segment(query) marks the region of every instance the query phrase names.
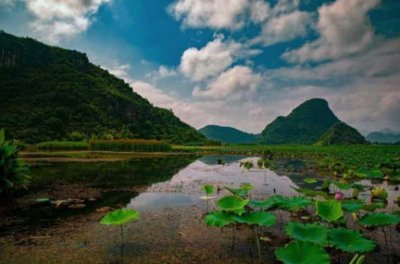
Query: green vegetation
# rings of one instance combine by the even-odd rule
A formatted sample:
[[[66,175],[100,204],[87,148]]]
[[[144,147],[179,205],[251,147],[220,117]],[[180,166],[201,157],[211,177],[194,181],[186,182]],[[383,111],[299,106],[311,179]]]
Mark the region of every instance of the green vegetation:
[[[400,147],[396,145],[364,145],[334,146],[322,146],[290,145],[249,146],[241,145],[232,145],[230,146],[214,146],[202,147],[180,146],[174,146],[173,150],[178,152],[187,152],[199,154],[232,154],[263,155],[266,151],[271,152],[274,159],[300,159],[306,161],[305,165],[318,169],[344,180],[368,178],[373,179],[381,179],[385,178],[392,182],[400,182]],[[273,166],[274,160],[271,160]]]
[[[230,127],[226,127],[214,125],[208,125],[198,130],[201,133],[209,139],[216,141],[225,143],[242,144],[247,144],[259,142],[261,138],[261,135],[248,133],[241,131],[235,128]]]
[[[303,103],[297,107],[286,117],[281,116],[277,118],[265,128],[262,132],[263,137],[262,141],[267,144],[314,144],[322,135],[325,132],[336,123],[340,121],[329,108],[327,101],[320,99],[312,99]]]
[[[34,143],[58,140],[77,140],[89,139],[93,137],[104,139],[136,138],[165,140],[169,142],[185,144],[202,144],[206,141],[205,137],[193,128],[179,120],[170,110],[155,107],[148,101],[132,91],[128,84],[112,75],[107,71],[90,63],[86,55],[80,52],[48,46],[29,38],[19,38],[0,31],[0,48],[6,58],[14,58],[13,63],[1,69],[0,74],[0,103],[2,111],[0,118],[0,126],[10,132],[10,137],[29,143]]]
[[[319,139],[316,144],[325,146],[330,145],[347,145],[356,144],[361,145],[367,143],[365,139],[357,130],[342,122],[340,122],[335,124],[326,131]]]
[[[26,188],[30,182],[30,178],[28,175],[28,168],[24,162],[20,157],[18,148],[14,141],[5,141],[5,134],[4,129],[0,129],[0,195],[4,195],[9,193],[13,190],[17,188]]]
[[[46,142],[42,142],[34,146],[39,150],[53,151],[60,150],[88,150],[89,146],[89,144],[85,142],[64,141],[63,141],[50,141]]]
[[[275,195],[263,200],[254,200],[250,198],[249,191],[253,188],[247,188],[247,185],[243,184],[237,189],[224,188],[230,192],[218,200],[216,204],[217,209],[205,215],[204,220],[207,225],[221,228],[232,227],[232,242],[234,247],[235,230],[251,229],[256,237],[257,247],[260,263],[263,263],[259,235],[265,233],[264,229],[279,223],[274,212],[280,215],[279,210],[287,211],[290,215],[289,220],[284,229],[287,236],[292,240],[275,251],[276,258],[286,264],[305,263],[310,264],[330,263],[330,256],[328,252],[334,253],[339,259],[341,254],[336,251],[326,250],[328,248],[335,248],[352,259],[351,263],[363,263],[365,256],[357,254],[371,252],[375,248],[376,242],[366,237],[359,230],[365,226],[386,226],[400,224],[400,217],[389,213],[380,213],[366,214],[358,221],[345,215],[348,210],[352,215],[356,211],[365,211],[363,207],[355,209],[353,205],[359,200],[339,201],[330,198],[329,188],[322,191],[326,195],[320,195],[314,203],[308,198],[302,196],[288,197]],[[302,215],[306,217],[292,221],[292,216],[297,217],[292,213],[302,209]],[[386,233],[384,233],[386,246],[388,248]],[[337,186],[348,188],[345,184]],[[303,224],[300,219],[308,222]],[[362,188],[354,185],[353,188]],[[359,204],[365,204],[361,200]],[[350,209],[346,210],[343,205]],[[354,256],[349,254],[358,253]]]
[[[117,151],[138,152],[165,152],[171,150],[171,146],[165,142],[156,140],[144,140],[132,139],[130,140],[93,140],[89,142],[90,150],[109,151]]]

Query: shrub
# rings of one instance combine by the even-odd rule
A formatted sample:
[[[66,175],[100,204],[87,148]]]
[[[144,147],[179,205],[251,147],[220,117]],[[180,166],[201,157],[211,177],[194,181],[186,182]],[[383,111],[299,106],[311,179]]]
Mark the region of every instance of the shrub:
[[[22,187],[26,188],[30,182],[30,178],[28,175],[28,168],[24,162],[19,155],[19,150],[15,142],[11,141],[5,141],[4,130],[0,130],[0,195],[7,193],[18,187]]]

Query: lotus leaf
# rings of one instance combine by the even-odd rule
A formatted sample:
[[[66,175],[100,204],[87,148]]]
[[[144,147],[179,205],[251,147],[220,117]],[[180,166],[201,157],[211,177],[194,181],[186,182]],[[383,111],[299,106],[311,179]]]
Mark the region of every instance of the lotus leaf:
[[[282,261],[285,264],[329,264],[330,262],[328,254],[323,247],[317,245],[309,242],[299,241],[293,241],[285,246],[276,250],[275,254],[278,260]]]

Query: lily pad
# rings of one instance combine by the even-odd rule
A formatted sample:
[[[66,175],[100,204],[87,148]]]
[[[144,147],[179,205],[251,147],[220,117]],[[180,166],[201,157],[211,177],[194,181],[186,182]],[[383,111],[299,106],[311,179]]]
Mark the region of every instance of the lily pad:
[[[282,261],[285,264],[329,264],[330,262],[328,254],[323,247],[317,245],[309,242],[299,241],[293,241],[285,246],[276,250],[275,254],[278,260]]]
[[[310,205],[311,204],[311,200],[301,196],[295,196],[297,197],[288,198],[284,199],[280,204],[280,207],[285,210],[292,211],[297,211],[306,207]]]
[[[327,221],[332,222],[337,220],[343,216],[343,212],[342,207],[340,202],[333,200],[328,200],[326,201],[317,201],[316,204],[316,214],[322,218]]]
[[[134,221],[138,219],[139,217],[139,212],[134,209],[130,209],[126,208],[128,209],[119,209],[114,211],[107,214],[101,219],[100,223],[106,225],[122,225],[130,221]]]
[[[314,223],[312,224],[304,224],[297,222],[289,222],[285,227],[285,231],[288,236],[294,239],[301,241],[310,242],[316,244],[322,245],[326,243],[327,242],[328,232],[328,228],[322,225]]]
[[[342,207],[345,211],[352,212],[352,213],[360,211],[365,205],[361,200],[343,200],[342,203]]]
[[[233,195],[231,196],[226,196],[217,201],[217,206],[224,211],[232,212],[237,211],[239,211],[245,207],[249,202],[249,200],[248,199],[244,199],[238,196]]]
[[[351,187],[352,189],[351,185],[345,182],[337,181],[333,181],[332,183],[338,188],[342,190],[349,190]]]
[[[264,226],[266,227],[274,225],[276,222],[276,217],[274,214],[267,212],[251,212],[251,213],[240,216],[236,216],[232,217],[238,222],[241,223],[245,223],[249,225],[255,225]]]
[[[213,211],[205,216],[204,219],[205,223],[209,226],[223,227],[232,223],[234,223],[234,221],[231,215],[228,213],[220,211]]]
[[[205,186],[204,184],[202,189],[204,193],[208,196],[212,194],[213,192],[214,194],[214,186],[210,184],[206,184]]]
[[[315,179],[313,178],[305,178],[303,181],[308,184],[311,184],[319,182]]]
[[[361,253],[368,252],[374,249],[376,243],[362,236],[358,231],[341,228],[337,228],[333,229],[329,232],[329,241],[337,248],[345,252],[352,253]]]
[[[366,215],[359,220],[358,223],[362,225],[378,227],[383,226],[394,225],[400,223],[400,217],[396,215],[385,213],[372,213]]]

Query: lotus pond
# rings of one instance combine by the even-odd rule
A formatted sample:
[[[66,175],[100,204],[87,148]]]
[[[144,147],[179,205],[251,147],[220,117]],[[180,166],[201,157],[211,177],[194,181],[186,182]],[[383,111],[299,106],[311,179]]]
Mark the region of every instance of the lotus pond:
[[[32,185],[31,190],[18,193],[16,200],[1,212],[0,229],[0,263],[274,263],[398,263],[400,259],[399,211],[398,186],[383,179],[371,179],[364,177],[343,180],[339,179],[300,160],[283,158],[271,162],[260,157],[239,155],[207,156],[178,155],[155,157],[131,157],[125,156],[107,160],[84,162],[73,161],[63,162],[59,159],[33,159],[29,161],[31,165]]]

